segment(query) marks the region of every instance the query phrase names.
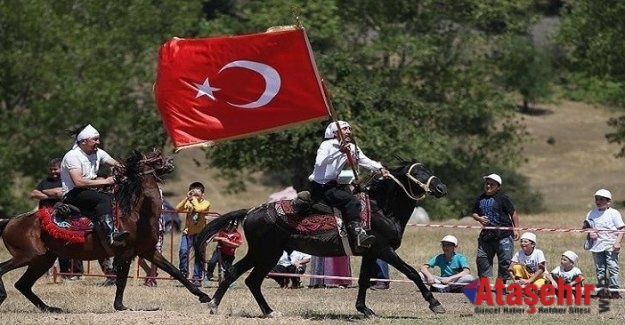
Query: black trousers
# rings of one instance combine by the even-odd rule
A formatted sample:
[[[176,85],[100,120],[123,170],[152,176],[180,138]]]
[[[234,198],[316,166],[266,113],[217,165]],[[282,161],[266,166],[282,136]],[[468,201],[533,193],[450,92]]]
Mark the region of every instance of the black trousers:
[[[210,259],[207,263],[206,270],[206,275],[210,277],[213,277],[215,268],[218,263],[219,263],[219,259],[221,258],[221,250],[217,247],[216,246]]]
[[[323,200],[332,206],[337,208],[341,211],[343,220],[347,222],[359,221],[359,216],[361,208],[361,203],[353,194],[341,186],[335,181],[329,182],[325,184],[320,184],[313,181],[311,184],[311,194],[314,201]]]
[[[105,193],[89,189],[78,188],[74,188],[64,196],[63,202],[71,204],[79,208],[84,214],[91,215],[95,215],[100,221],[100,217],[107,214],[112,215],[112,195],[108,193]]]
[[[83,260],[64,258],[66,257],[60,257],[58,258],[59,264],[59,268],[62,273],[82,273],[84,272],[83,265]]]

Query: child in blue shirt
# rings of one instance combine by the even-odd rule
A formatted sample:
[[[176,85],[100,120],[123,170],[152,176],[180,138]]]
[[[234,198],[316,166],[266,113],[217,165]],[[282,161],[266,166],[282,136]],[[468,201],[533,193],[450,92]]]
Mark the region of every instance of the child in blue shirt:
[[[465,256],[455,251],[458,245],[458,241],[456,237],[451,235],[446,235],[441,241],[441,245],[443,253],[433,257],[425,264],[421,268],[420,276],[425,283],[432,286],[432,291],[445,292],[460,292],[465,285],[473,281],[474,277],[470,273],[469,265]],[[441,276],[435,276],[431,273],[431,269],[438,266],[441,271]]]

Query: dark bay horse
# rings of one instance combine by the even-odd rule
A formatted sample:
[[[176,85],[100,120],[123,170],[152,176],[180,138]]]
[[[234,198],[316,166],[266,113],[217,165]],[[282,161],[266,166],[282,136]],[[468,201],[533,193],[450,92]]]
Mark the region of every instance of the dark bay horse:
[[[210,297],[191,284],[178,269],[165,259],[155,248],[158,238],[159,220],[162,208],[162,198],[158,183],[159,176],[173,171],[173,165],[170,159],[155,151],[144,155],[136,151],[124,163],[120,173],[115,176],[119,181],[118,187],[114,194],[121,213],[121,228],[131,233],[124,246],[114,248],[102,243],[94,231],[84,236],[84,244],[69,244],[67,240],[54,238],[44,230],[37,212],[26,213],[13,218],[0,221],[0,234],[12,258],[0,264],[0,305],[8,296],[1,278],[5,273],[27,265],[26,271],[15,284],[16,289],[41,310],[48,312],[62,312],[60,308],[48,306],[31,290],[34,284],[54,263],[58,256],[83,260],[103,259],[115,255],[113,263],[116,275],[116,291],[114,303],[115,310],[127,310],[123,303],[123,296],[132,259],[138,256],[150,261],[182,283],[191,293],[199,297],[201,302],[208,302]]]
[[[391,177],[383,179],[375,179],[369,184],[367,191],[370,196],[372,213],[370,234],[375,235],[375,242],[370,248],[355,254],[362,256],[362,261],[358,283],[359,287],[356,305],[356,309],[367,317],[371,317],[376,314],[366,306],[366,292],[373,274],[376,259],[382,259],[404,274],[415,283],[432,311],[443,314],[445,310],[423,282],[416,270],[401,259],[394,251],[400,246],[405,228],[418,200],[428,194],[438,198],[447,194],[447,187],[423,165],[415,162],[406,162],[391,170]],[[209,304],[212,313],[216,312],[218,305],[232,282],[248,270],[253,269],[245,282],[259,305],[264,316],[271,317],[279,315],[270,308],[261,291],[261,285],[265,277],[276,264],[284,250],[297,250],[316,256],[341,256],[345,254],[336,229],[329,230],[328,233],[315,236],[299,233],[272,212],[278,202],[264,204],[250,210],[238,210],[225,214],[208,224],[198,236],[198,243],[202,243],[232,221],[242,223],[248,245],[248,253],[227,272],[224,280],[220,284],[213,299]]]

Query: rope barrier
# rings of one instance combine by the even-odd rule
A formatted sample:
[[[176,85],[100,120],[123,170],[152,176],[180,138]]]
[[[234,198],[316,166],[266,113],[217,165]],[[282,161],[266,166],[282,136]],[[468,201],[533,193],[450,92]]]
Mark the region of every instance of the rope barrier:
[[[606,229],[595,229],[589,228],[585,229],[573,228],[524,227],[487,226],[477,225],[460,225],[438,224],[408,224],[407,226],[422,228],[462,229],[476,229],[481,230],[485,229],[498,230],[512,230],[542,232],[569,233],[581,233],[602,232],[625,233],[625,229],[618,230]],[[322,279],[333,280],[343,280],[358,281],[359,277],[334,276],[305,274],[289,273],[277,273],[271,272],[267,276],[288,277],[298,277]],[[103,277],[111,277],[104,274],[94,274],[88,271],[83,273],[71,273],[58,272],[55,266],[53,269],[53,283],[57,282],[56,278],[60,275],[73,275]],[[383,279],[371,278],[369,281],[393,283],[413,283],[413,281],[406,279]],[[139,265],[137,265],[136,277],[130,276],[128,278],[143,279],[156,279],[171,280],[174,278],[168,277],[153,277],[148,275],[144,276],[139,276]],[[170,260],[173,260],[173,255],[174,251],[173,246],[173,230],[168,236],[170,239]],[[214,212],[199,213],[199,214],[218,218],[221,214]],[[169,209],[163,209],[162,213],[182,213],[180,211]],[[603,289],[613,292],[625,292],[625,289]],[[448,285],[462,286],[466,285],[466,283],[448,283]],[[490,284],[493,289],[495,284]],[[89,270],[89,261],[87,268]]]
[[[571,228],[557,228],[535,227],[506,227],[500,226],[462,225],[431,224],[408,224],[408,226],[434,228],[442,228],[449,229],[447,228],[460,229],[474,229],[511,230],[520,230],[540,232],[578,233],[605,232],[621,233],[625,233],[625,229],[618,230],[618,229],[613,230],[611,229],[597,229],[589,228],[585,229]]]

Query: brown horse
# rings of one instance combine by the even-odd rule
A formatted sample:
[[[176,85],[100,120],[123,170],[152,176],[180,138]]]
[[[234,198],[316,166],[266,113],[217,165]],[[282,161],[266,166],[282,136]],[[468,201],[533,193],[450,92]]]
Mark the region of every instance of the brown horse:
[[[32,286],[54,263],[58,256],[76,259],[87,260],[103,259],[115,255],[113,263],[116,276],[116,291],[114,303],[115,310],[127,310],[123,303],[123,296],[132,259],[138,256],[150,261],[182,283],[191,293],[199,297],[201,302],[210,302],[210,297],[191,284],[176,267],[166,260],[155,248],[158,237],[159,219],[162,208],[162,196],[158,185],[159,177],[174,170],[171,159],[163,156],[158,150],[145,155],[135,151],[125,162],[117,175],[118,185],[114,195],[122,216],[120,220],[121,228],[131,233],[124,247],[110,247],[94,232],[84,233],[84,244],[68,243],[67,239],[57,239],[44,230],[37,212],[26,213],[10,219],[0,221],[0,234],[12,258],[0,264],[0,304],[6,299],[7,295],[1,276],[14,269],[27,266],[26,271],[15,284],[16,288],[40,310],[48,312],[62,312],[60,308],[48,306],[32,291]]]

